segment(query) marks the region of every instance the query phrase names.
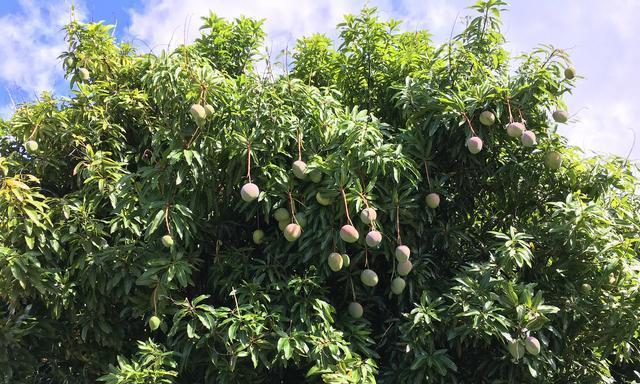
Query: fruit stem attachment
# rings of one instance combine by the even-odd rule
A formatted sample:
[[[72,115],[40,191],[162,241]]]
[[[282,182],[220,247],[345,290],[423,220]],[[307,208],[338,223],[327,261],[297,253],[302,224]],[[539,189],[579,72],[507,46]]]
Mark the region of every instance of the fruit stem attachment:
[[[154,289],[152,293],[152,298],[154,310],[154,315],[157,315],[157,291],[159,287],[159,283]]]
[[[246,176],[249,182],[251,182],[251,144],[249,140],[247,143],[247,176]]]
[[[169,211],[170,205],[168,204],[166,204],[164,210],[165,211],[164,214],[165,224],[167,231],[169,235],[172,235],[171,229],[169,223]]]
[[[351,278],[351,274],[349,274],[349,279],[351,287],[351,289],[354,303],[356,300],[356,295],[354,286],[352,276]]]
[[[365,208],[369,208],[368,200],[365,194],[359,191],[358,192],[358,193],[362,198],[365,204]],[[361,172],[360,173],[360,182],[362,187],[364,188],[365,184],[364,182],[364,178]]]
[[[473,136],[477,136],[477,135],[474,129],[468,116],[464,111],[462,114],[462,115],[467,123],[473,135]]]
[[[368,248],[365,242],[365,251],[364,249],[365,253],[365,268],[368,268]]]
[[[429,188],[430,192],[434,191],[433,190],[432,184],[430,178],[428,163],[426,159],[423,159],[423,160],[425,167],[426,175]]]
[[[301,134],[299,126],[295,129],[297,129],[297,136],[298,154],[298,161],[300,161],[302,160],[302,156],[301,151],[302,151],[302,147],[301,140],[302,142]]]
[[[295,216],[296,214],[295,209],[295,205],[294,200],[290,191],[286,193],[288,193],[288,197],[290,208],[292,220],[292,222],[294,222],[299,225]]]
[[[350,217],[348,207],[346,196],[343,188],[340,188],[340,191],[342,196],[346,215],[348,223],[353,226],[353,224]]]
[[[366,208],[368,209],[370,208],[368,202],[368,200],[364,193],[358,191],[359,196],[360,195],[364,202]],[[374,225],[374,221],[372,221],[368,224],[370,224],[370,228],[373,230],[375,228]],[[362,184],[363,185],[364,185],[363,181]]]
[[[365,207],[368,208],[369,208],[368,200],[364,194],[360,192],[358,192],[359,194],[362,198],[365,204]]]
[[[512,114],[510,102],[508,97],[505,96],[505,100],[507,104],[509,116],[510,123],[511,123],[515,120],[513,120],[513,116]]]
[[[518,112],[518,113],[520,117],[521,122],[525,123],[524,122],[526,121],[523,116],[522,112],[520,108],[517,108]]]
[[[199,103],[202,105],[204,105],[205,101],[206,85],[203,81],[201,84],[200,82],[200,90]]]
[[[38,124],[35,125],[29,136],[27,140],[32,140],[35,135],[37,130],[40,126],[39,122]]]
[[[399,210],[399,204],[396,203],[396,223],[397,235],[396,240],[398,245],[402,245],[401,237],[400,233],[400,229]]]

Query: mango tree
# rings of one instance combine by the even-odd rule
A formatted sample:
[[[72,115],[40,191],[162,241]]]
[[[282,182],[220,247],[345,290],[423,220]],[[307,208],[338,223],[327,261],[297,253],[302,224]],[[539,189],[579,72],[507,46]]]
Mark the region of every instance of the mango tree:
[[[631,382],[638,379],[640,306],[639,211],[637,169],[623,158],[587,157],[555,132],[559,124],[572,124],[574,116],[562,99],[580,77],[564,51],[547,45],[516,57],[506,51],[499,17],[505,5],[501,0],[478,1],[463,31],[443,44],[433,43],[427,30],[403,32],[399,21],[383,20],[370,7],[343,19],[337,44],[321,34],[303,38],[277,62],[258,57],[264,38],[261,21],[244,18],[228,21],[210,13],[194,43],[156,54],[145,53],[114,39],[109,25],[72,21],[66,28],[68,50],[60,56],[71,90],[69,96],[41,95],[38,100],[20,105],[11,118],[0,124],[0,383],[300,383],[472,383]]]

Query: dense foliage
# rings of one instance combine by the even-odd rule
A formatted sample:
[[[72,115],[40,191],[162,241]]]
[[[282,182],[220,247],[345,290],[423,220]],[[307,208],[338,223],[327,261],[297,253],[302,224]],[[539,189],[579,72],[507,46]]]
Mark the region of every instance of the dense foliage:
[[[427,31],[401,32],[398,22],[380,20],[372,8],[347,17],[339,27],[339,46],[321,34],[301,39],[281,63],[256,64],[263,37],[261,22],[245,18],[228,21],[209,14],[196,42],[158,55],[137,53],[132,46],[114,41],[108,25],[72,22],[66,27],[69,50],[60,55],[72,88],[70,97],[43,96],[19,107],[10,120],[0,121],[0,380],[9,383],[287,383],[590,383],[633,382],[640,369],[640,265],[638,258],[640,205],[633,165],[621,158],[586,158],[555,132],[565,106],[561,98],[577,80],[565,53],[548,45],[514,59],[504,50],[499,18],[505,4],[499,0],[478,1],[463,31],[441,46],[432,42]],[[360,239],[349,244],[340,234],[343,225],[354,225]],[[365,207],[374,208],[378,217],[368,225],[359,216]],[[395,250],[402,243],[410,248],[409,265]],[[365,237],[371,229],[382,233],[380,247]],[[255,201],[250,189],[239,191],[249,181],[261,190]]]

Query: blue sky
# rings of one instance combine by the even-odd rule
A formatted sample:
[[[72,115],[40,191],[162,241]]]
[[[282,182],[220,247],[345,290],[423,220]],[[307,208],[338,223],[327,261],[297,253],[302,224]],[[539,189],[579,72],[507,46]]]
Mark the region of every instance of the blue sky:
[[[184,40],[190,41],[198,35],[199,17],[213,10],[221,16],[232,17],[243,15],[266,19],[267,43],[275,51],[294,44],[297,37],[321,31],[335,38],[335,26],[345,13],[355,13],[364,4],[363,0],[58,0],[0,0],[0,117],[11,116],[13,102],[32,101],[42,90],[51,90],[58,94],[64,94],[68,86],[62,78],[62,69],[57,57],[65,48],[61,28],[69,19],[69,7],[74,4],[80,18],[85,21],[104,20],[109,23],[118,23],[115,32],[118,39],[129,41],[145,50],[151,47],[157,52]],[[541,42],[568,50],[579,75],[583,76],[573,94],[566,99],[573,117],[571,124],[562,127],[561,131],[572,143],[591,151],[627,156],[635,140],[636,144],[629,157],[640,160],[640,128],[635,122],[635,116],[640,116],[640,102],[636,93],[640,85],[637,67],[640,60],[640,25],[635,18],[640,12],[640,0],[513,0],[504,20],[504,31],[509,40],[508,47],[514,54],[532,49]],[[470,13],[466,8],[473,1],[453,0],[369,0],[367,4],[379,7],[382,16],[405,20],[404,29],[426,28],[432,32],[437,42],[446,40],[452,28],[460,29],[460,18]]]

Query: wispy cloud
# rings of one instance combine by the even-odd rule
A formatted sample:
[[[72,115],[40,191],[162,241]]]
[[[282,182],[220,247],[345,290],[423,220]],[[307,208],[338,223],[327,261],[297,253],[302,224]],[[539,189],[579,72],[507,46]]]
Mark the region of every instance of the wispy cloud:
[[[640,25],[635,21],[640,10],[640,2],[633,0],[622,0],[611,2],[575,0],[563,1],[541,0],[536,2],[516,3],[505,16],[505,31],[510,40],[509,48],[516,52],[529,50],[539,43],[549,43],[559,48],[567,49],[579,75],[585,78],[578,81],[574,92],[566,98],[570,111],[576,117],[571,124],[561,126],[560,133],[568,137],[571,143],[592,151],[614,153],[626,157],[633,145],[634,139],[637,135],[637,141],[630,158],[640,160],[640,127],[634,123],[634,117],[640,115],[640,103],[635,92],[640,86],[640,79],[637,75],[637,64],[640,60],[640,48],[638,44]]]
[[[185,0],[178,2],[174,0],[142,0],[142,7],[130,10],[131,24],[127,30],[130,38],[143,43],[145,47],[155,51],[169,48],[170,41],[173,47],[184,42],[191,42],[197,37],[200,24],[200,17],[212,10],[221,17],[237,17],[241,15],[265,20],[264,28],[267,33],[267,44],[275,51],[292,46],[299,37],[318,32],[326,34],[333,38],[337,37],[335,27],[347,13],[357,13],[366,3],[361,0],[354,1],[334,0],[319,1],[303,0],[285,0],[271,1],[255,0],[233,1]],[[404,20],[403,29],[414,29],[429,28],[437,35],[448,34],[458,12],[465,7],[466,2],[461,0],[452,1],[442,0],[374,0],[366,2],[371,6],[377,6],[383,17]]]
[[[637,43],[640,26],[634,19],[640,11],[640,2],[633,0],[619,0],[614,3],[595,0],[541,0],[534,2],[513,2],[505,16],[505,32],[509,40],[508,48],[515,53],[529,50],[539,43],[550,43],[562,48],[568,48],[578,73],[586,79],[579,81],[573,95],[566,97],[572,113],[577,114],[573,123],[560,128],[572,143],[587,149],[626,155],[631,147],[635,133],[640,138],[640,128],[635,123],[635,117],[640,115],[640,105],[635,94],[640,85],[636,70],[640,57],[640,48]],[[265,20],[266,42],[273,52],[293,46],[298,37],[317,32],[336,38],[335,25],[341,21],[345,13],[357,13],[366,1],[258,0],[139,0],[129,12],[131,24],[126,27],[126,39],[145,50],[157,51],[192,41],[199,35],[200,18],[213,9],[218,15],[229,18],[243,15]],[[70,2],[81,5],[79,14],[83,16],[83,0],[67,0],[62,4],[41,0],[19,0],[19,11],[0,16],[0,81],[0,95],[10,91],[17,101],[33,99],[34,95],[44,90],[58,89],[65,92],[61,66],[56,57],[65,49],[61,28],[69,19]],[[368,4],[379,8],[382,17],[404,20],[403,28],[409,30],[426,28],[432,32],[436,41],[446,41],[457,17],[470,13],[464,9],[472,2],[465,0],[368,0]],[[8,116],[11,110],[6,97],[0,96],[0,115]],[[640,160],[640,142],[630,157]]]
[[[223,17],[237,17],[241,15],[265,20],[264,28],[268,34],[267,43],[273,48],[282,48],[293,45],[298,37],[316,32],[330,32],[342,18],[343,14],[356,11],[361,7],[357,1],[347,2],[339,0],[319,1],[292,0],[266,1],[257,0],[237,1],[184,0],[178,3],[172,0],[142,0],[143,6],[138,10],[130,10],[131,23],[127,31],[131,38],[144,42],[146,46],[154,50],[167,49],[170,42],[174,48],[178,44],[192,41],[199,35],[200,17],[207,15],[210,10]]]
[[[69,15],[70,3],[44,2],[32,0],[19,0],[19,12],[3,15],[0,19],[0,54],[2,61],[0,68],[0,82],[3,86],[0,92],[8,92],[17,101],[30,100],[45,90],[53,91],[56,85],[62,78],[61,66],[57,58],[65,48],[61,27],[69,21]],[[12,110],[10,104],[0,105],[0,113],[7,117]],[[76,15],[82,15],[80,7]]]

